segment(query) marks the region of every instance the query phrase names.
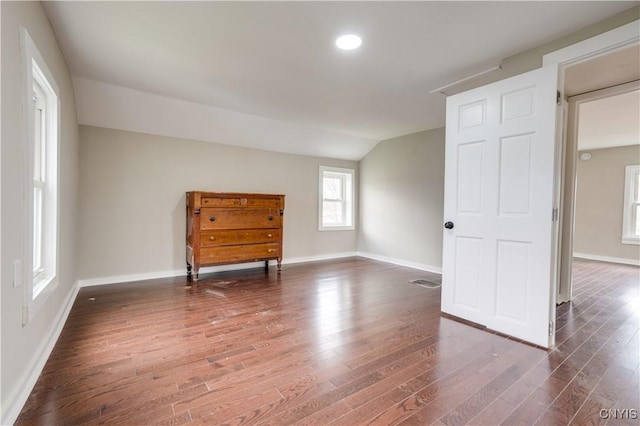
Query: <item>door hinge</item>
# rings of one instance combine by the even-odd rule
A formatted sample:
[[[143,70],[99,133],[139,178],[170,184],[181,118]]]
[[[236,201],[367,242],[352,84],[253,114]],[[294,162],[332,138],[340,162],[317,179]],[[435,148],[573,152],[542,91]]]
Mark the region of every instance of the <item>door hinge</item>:
[[[550,321],[549,324],[549,337],[551,337],[553,335],[554,325],[553,321]]]
[[[559,107],[561,104],[561,100],[562,98],[561,93],[558,89],[557,91],[556,102]]]
[[[552,211],[552,221],[557,221],[558,219],[558,208],[553,208]]]

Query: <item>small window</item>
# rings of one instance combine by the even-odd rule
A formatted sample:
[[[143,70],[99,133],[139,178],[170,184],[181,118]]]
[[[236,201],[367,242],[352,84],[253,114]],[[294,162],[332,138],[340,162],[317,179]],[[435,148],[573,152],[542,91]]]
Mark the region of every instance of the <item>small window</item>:
[[[623,217],[623,223],[622,244],[633,244],[640,245],[640,165],[632,165],[626,167],[625,172],[624,206]]]
[[[354,179],[355,171],[351,169],[338,168],[321,166],[319,178],[319,194],[320,198],[319,203],[319,230],[354,230]]]
[[[59,91],[51,73],[28,33],[23,28],[22,32],[23,42],[25,94],[27,108],[25,119],[28,125],[25,143],[27,153],[25,171],[31,184],[28,188],[27,207],[29,214],[29,232],[26,247],[31,248],[25,255],[25,283],[28,287],[25,295],[26,321],[36,312],[57,284],[58,218],[58,156],[59,134]]]

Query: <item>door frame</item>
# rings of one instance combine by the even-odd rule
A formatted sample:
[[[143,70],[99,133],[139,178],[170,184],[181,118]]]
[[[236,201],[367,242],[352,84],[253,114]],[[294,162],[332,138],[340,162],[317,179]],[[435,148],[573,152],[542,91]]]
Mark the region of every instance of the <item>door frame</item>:
[[[561,162],[561,169],[556,179],[557,193],[559,194],[562,219],[559,228],[556,251],[560,254],[559,265],[555,272],[556,292],[550,303],[563,303],[571,300],[571,288],[572,270],[575,199],[577,143],[577,132],[571,127],[577,125],[577,120],[572,120],[573,114],[569,114],[568,134],[562,139],[562,147],[565,157]],[[640,45],[640,20],[636,20],[627,24],[596,36],[547,54],[543,56],[543,66],[558,64],[559,72],[558,86],[564,100],[564,92],[565,72],[567,67],[635,45]]]

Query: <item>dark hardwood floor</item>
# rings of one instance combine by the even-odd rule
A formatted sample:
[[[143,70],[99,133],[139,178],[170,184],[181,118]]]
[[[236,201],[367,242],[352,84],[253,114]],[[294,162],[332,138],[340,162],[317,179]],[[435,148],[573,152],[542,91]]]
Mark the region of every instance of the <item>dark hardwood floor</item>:
[[[631,410],[639,410],[640,315],[639,268],[578,260],[575,264],[574,302],[558,307],[557,347],[546,351],[440,316],[440,291],[408,283],[412,278],[439,278],[419,271],[359,258],[285,266],[280,276],[275,271],[249,270],[204,276],[196,287],[181,277],[81,289],[62,334],[16,424],[77,424],[248,424],[273,425],[292,424],[375,425],[537,424],[544,425],[639,424]]]

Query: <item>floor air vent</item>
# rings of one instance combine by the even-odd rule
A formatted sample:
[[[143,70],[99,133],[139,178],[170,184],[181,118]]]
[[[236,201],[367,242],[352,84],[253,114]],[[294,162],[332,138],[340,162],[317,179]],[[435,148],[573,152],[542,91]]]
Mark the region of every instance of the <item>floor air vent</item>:
[[[437,288],[441,287],[441,283],[439,283],[431,281],[424,279],[415,279],[408,282],[414,284],[415,284],[428,288]]]

